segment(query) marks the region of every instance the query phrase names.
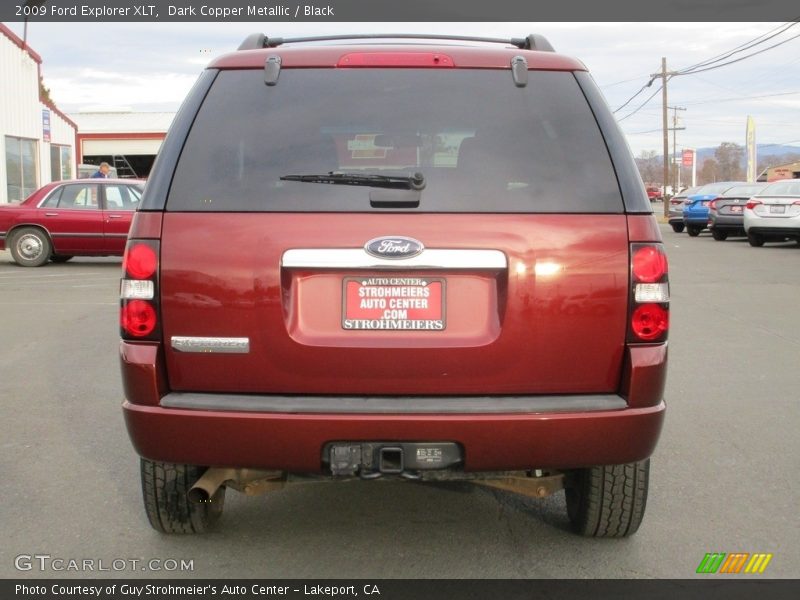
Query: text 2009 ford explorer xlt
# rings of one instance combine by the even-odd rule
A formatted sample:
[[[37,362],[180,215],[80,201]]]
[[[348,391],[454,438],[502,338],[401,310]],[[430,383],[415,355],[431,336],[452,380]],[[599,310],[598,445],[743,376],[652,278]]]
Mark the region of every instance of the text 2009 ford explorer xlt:
[[[165,532],[202,532],[220,516],[226,487],[253,494],[311,477],[459,480],[540,497],[565,489],[567,511],[576,531],[588,536],[622,537],[637,531],[647,497],[649,462],[663,422],[669,304],[667,261],[648,198],[622,134],[582,62],[556,54],[540,35],[509,41],[426,38],[283,40],[256,35],[206,68],[179,112],[160,153],[129,235],[121,287],[121,354],[127,427],[140,459],[145,506],[152,527]]]

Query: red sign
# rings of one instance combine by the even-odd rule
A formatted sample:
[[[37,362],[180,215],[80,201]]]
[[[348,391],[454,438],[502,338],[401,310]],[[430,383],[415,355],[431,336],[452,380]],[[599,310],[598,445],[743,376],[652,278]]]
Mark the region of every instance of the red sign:
[[[682,166],[687,167],[691,167],[694,162],[694,150],[682,150]]]
[[[441,279],[402,277],[366,277],[362,278],[346,278],[344,282],[344,295],[342,325],[343,329],[358,330],[426,330],[435,331],[445,329],[444,298],[445,281]]]

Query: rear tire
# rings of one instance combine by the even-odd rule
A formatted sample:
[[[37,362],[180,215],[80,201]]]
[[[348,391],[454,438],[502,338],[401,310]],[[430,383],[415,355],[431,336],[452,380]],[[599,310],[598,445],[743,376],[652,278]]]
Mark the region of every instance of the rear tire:
[[[703,229],[702,227],[689,225],[688,227],[687,225],[687,230],[688,234],[692,237],[696,237],[700,234]]]
[[[40,229],[32,227],[25,227],[14,232],[11,237],[9,248],[13,259],[18,265],[28,267],[38,267],[48,262],[52,251],[52,247],[48,235]]]
[[[671,226],[674,232],[677,233],[681,233],[684,231],[685,225],[682,223],[672,223]]]
[[[647,500],[649,477],[649,459],[639,462],[620,465],[600,466],[577,470],[571,473],[567,481],[566,498],[568,515],[575,532],[586,537],[595,537],[618,538],[630,536],[637,531],[643,519]]]
[[[142,458],[140,463],[142,488],[145,510],[152,528],[164,533],[202,533],[208,530],[221,516],[224,504],[225,486],[221,487],[208,502],[199,504],[190,501],[187,497],[187,492],[205,471],[207,467],[158,462]]]
[[[728,236],[728,232],[719,230],[715,228],[711,230],[712,236],[714,240],[719,241],[724,241],[726,240]]]
[[[71,255],[57,255],[55,254],[51,256],[51,261],[54,263],[65,263],[73,258],[73,256]]]
[[[749,244],[753,247],[760,247],[764,245],[764,239],[761,235],[754,233],[747,233],[747,237]]]

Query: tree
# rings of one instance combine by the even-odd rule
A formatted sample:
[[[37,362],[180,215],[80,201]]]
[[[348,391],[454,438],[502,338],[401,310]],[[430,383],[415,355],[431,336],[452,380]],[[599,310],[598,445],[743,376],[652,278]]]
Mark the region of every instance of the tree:
[[[725,181],[743,180],[745,176],[741,165],[744,157],[744,149],[741,145],[730,142],[722,142],[716,150],[714,154],[717,164],[718,180]]]
[[[660,158],[655,151],[651,151],[643,150],[639,157],[635,159],[641,177],[644,182],[660,185],[663,178],[663,166]]]
[[[45,85],[42,78],[40,76],[39,85],[40,98],[43,103],[48,105],[53,103],[53,102],[50,96],[50,89],[47,87]]]
[[[720,180],[719,175],[718,177],[719,167],[717,161],[712,158],[706,158],[703,162],[697,177],[699,185],[702,185]]]

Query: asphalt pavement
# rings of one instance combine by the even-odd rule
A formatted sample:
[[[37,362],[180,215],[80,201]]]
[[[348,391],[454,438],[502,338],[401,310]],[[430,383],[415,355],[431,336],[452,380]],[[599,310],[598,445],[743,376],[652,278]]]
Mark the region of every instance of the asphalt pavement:
[[[0,577],[401,578],[549,577],[690,578],[707,552],[772,553],[773,557],[762,577],[797,577],[800,572],[800,521],[797,516],[800,471],[800,247],[793,243],[752,248],[741,238],[715,243],[706,231],[697,239],[662,228],[670,264],[672,296],[667,421],[652,463],[650,496],[644,521],[637,535],[625,540],[586,540],[569,532],[562,494],[540,501],[465,485],[430,485],[391,481],[313,484],[250,499],[229,491],[223,517],[214,532],[201,536],[164,536],[149,528],[141,503],[138,460],[128,440],[120,407],[122,396],[117,356],[119,259],[80,259],[36,269],[17,268],[6,252],[0,252],[0,468],[2,479]],[[53,559],[89,561],[95,571],[53,570]],[[192,571],[173,570],[170,560],[192,562]]]

